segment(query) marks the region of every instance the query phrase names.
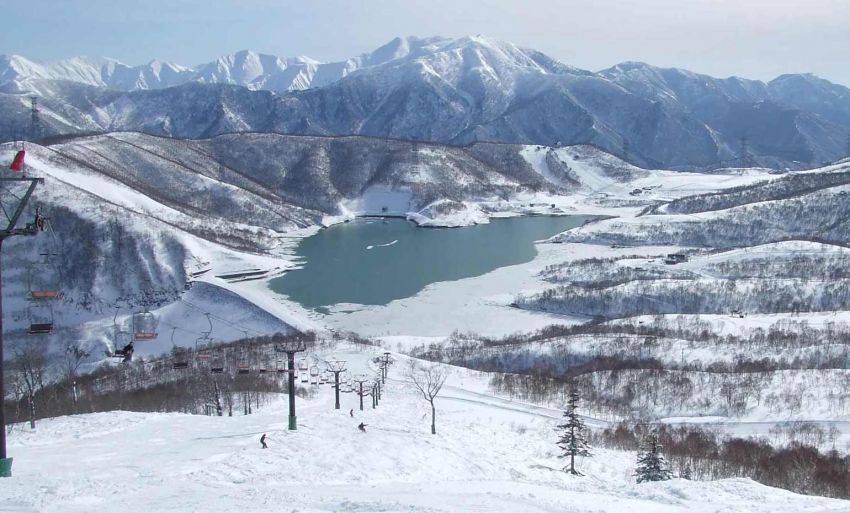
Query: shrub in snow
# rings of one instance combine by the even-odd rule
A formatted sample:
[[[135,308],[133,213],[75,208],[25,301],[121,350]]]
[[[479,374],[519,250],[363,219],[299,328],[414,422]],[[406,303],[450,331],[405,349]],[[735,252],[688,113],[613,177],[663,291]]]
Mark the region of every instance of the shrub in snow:
[[[644,449],[638,456],[637,463],[637,468],[635,474],[638,483],[668,480],[672,478],[672,474],[666,461],[660,451],[661,447],[658,443],[658,439],[656,435],[651,435],[647,437]]]

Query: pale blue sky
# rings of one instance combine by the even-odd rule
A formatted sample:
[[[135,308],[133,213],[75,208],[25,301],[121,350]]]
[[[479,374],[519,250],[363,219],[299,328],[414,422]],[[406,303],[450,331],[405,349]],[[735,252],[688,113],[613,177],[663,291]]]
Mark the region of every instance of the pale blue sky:
[[[595,71],[626,60],[643,61],[662,66],[677,66],[718,76],[736,75],[767,80],[783,73],[812,72],[830,80],[850,86],[850,0],[483,0],[476,1],[450,0],[405,1],[401,0],[208,0],[0,0],[4,26],[0,32],[0,53],[16,53],[39,60],[52,60],[76,55],[109,56],[135,65],[157,58],[192,66],[245,48],[284,56],[305,55],[324,61],[341,59],[374,49],[398,35],[433,35],[456,36],[482,34],[540,50],[568,64]]]

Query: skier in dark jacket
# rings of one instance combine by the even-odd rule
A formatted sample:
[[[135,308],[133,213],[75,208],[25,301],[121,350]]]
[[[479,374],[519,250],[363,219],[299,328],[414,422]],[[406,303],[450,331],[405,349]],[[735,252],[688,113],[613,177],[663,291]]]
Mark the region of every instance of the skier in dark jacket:
[[[266,443],[266,439],[267,437],[265,433],[261,436],[260,441],[261,445],[263,449],[267,449],[268,447]]]
[[[353,409],[354,408],[350,409],[350,417],[354,418],[352,417],[354,417],[354,413]]]
[[[358,429],[364,432],[366,432],[366,424],[365,424],[361,422],[358,426]]]

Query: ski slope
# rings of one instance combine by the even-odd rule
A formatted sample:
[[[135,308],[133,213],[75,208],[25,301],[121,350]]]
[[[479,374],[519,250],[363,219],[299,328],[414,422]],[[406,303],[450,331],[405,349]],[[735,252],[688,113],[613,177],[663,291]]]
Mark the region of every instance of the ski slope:
[[[355,394],[343,394],[341,411],[334,410],[332,389],[320,386],[314,398],[297,400],[299,431],[287,431],[286,400],[282,396],[250,416],[212,417],[164,413],[111,412],[41,420],[35,432],[19,425],[10,435],[10,454],[15,458],[14,477],[1,481],[0,512],[187,512],[198,511],[399,512],[716,512],[834,512],[850,510],[850,502],[798,495],[739,478],[706,483],[681,480],[636,485],[632,476],[635,454],[596,448],[594,457],[579,461],[587,477],[572,477],[559,470],[564,462],[557,458],[554,429],[561,412],[489,396],[484,375],[455,368],[437,404],[437,435],[429,435],[428,406],[403,379],[403,357],[397,357],[380,406],[373,410],[367,397],[365,411],[359,411]],[[349,369],[366,371],[372,354],[349,349],[327,355],[349,360]],[[268,433],[270,449],[261,450],[258,439],[262,433]],[[358,432],[356,424],[366,422],[367,433]],[[588,424],[603,425],[590,418]]]

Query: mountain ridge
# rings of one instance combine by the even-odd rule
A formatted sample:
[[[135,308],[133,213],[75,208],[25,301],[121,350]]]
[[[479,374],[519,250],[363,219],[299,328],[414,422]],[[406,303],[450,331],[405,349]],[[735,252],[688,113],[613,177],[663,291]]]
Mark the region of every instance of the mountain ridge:
[[[243,50],[194,69],[155,61],[136,69],[108,59],[80,60],[77,64],[101,63],[100,75],[89,69],[46,70],[20,59],[0,58],[0,108],[9,126],[0,126],[0,138],[30,138],[27,94],[40,94],[43,115],[40,137],[75,132],[135,131],[180,138],[204,138],[230,132],[253,131],[309,135],[361,135],[461,145],[478,141],[549,145],[594,144],[644,167],[696,169],[754,165],[796,169],[815,166],[847,156],[846,139],[850,129],[850,89],[811,75],[783,75],[769,82],[734,77],[720,79],[678,68],[662,68],[630,61],[595,73],[569,66],[536,50],[480,36],[458,38],[397,38],[372,52],[334,63],[321,63],[305,57],[285,58]],[[124,91],[109,87],[109,83],[135,88]]]

